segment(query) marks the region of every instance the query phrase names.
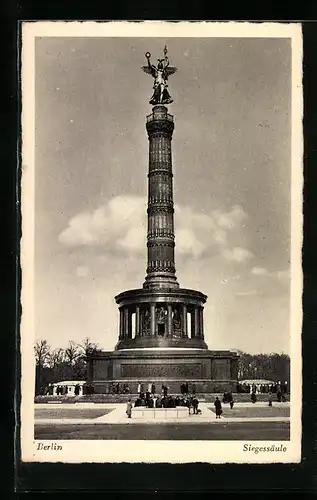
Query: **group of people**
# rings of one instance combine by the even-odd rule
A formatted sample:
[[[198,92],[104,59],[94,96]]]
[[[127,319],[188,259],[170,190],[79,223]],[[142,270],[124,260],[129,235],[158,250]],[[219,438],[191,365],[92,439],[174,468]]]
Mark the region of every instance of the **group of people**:
[[[129,384],[125,383],[112,383],[108,385],[107,390],[108,394],[128,394],[131,392],[130,389]]]
[[[231,392],[228,392],[223,394],[223,400],[222,398],[223,403],[229,403],[231,409],[233,408],[234,404],[233,396]],[[216,399],[217,401],[217,398]]]
[[[69,386],[65,384],[63,385],[58,385],[54,387],[54,383],[50,383],[46,386],[41,388],[41,395],[48,396],[63,396],[72,395],[69,390]],[[87,383],[82,384],[84,385],[76,384],[74,387],[74,396],[87,395],[94,394],[94,385]]]
[[[191,414],[191,409],[193,409],[193,414],[198,414],[199,412],[198,408],[199,402],[197,398],[193,395],[188,398],[185,398],[181,396],[177,396],[175,397],[171,396],[160,398],[153,398],[152,394],[147,393],[145,398],[141,400],[138,398],[135,403],[135,407],[144,406],[150,408],[162,408],[160,407],[169,408],[173,408],[177,406],[187,406],[189,410],[189,414]],[[221,418],[222,410],[222,406],[221,402],[217,396],[214,403],[215,408],[216,418]],[[126,413],[129,419],[132,417],[133,404],[130,398],[127,403]],[[151,400],[150,407],[148,405]],[[230,404],[231,408],[234,406]],[[233,403],[233,399],[231,402]]]
[[[194,414],[198,413],[199,400],[194,395],[186,397],[177,395],[177,396],[168,395],[164,390],[163,396],[152,394],[149,391],[144,394],[140,393],[134,404],[134,407],[157,408],[169,408],[184,407],[188,407],[190,414],[192,409]]]
[[[180,386],[180,390],[181,394],[189,394],[187,393],[191,392],[191,394],[196,394],[196,387],[194,383],[191,384],[191,390],[189,390],[189,385],[187,381],[186,383],[182,383]]]
[[[283,394],[287,394],[289,391],[287,380],[283,383],[279,381],[279,382],[272,384],[261,384],[239,383],[237,385],[237,393],[248,393],[253,394],[251,393],[262,394],[279,394],[277,393]]]
[[[57,386],[56,389],[56,395],[67,395],[68,393],[68,386],[66,385],[62,386]],[[76,384],[74,388],[74,394],[75,396],[80,394],[80,390],[81,388],[79,384]],[[49,386],[48,389],[48,391],[49,395],[53,394],[53,387]]]

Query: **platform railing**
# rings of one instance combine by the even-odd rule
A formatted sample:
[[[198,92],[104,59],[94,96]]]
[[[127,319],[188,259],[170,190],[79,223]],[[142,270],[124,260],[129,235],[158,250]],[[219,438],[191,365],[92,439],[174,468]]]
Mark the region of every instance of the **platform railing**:
[[[158,118],[156,115],[154,118],[154,114],[151,114],[146,116],[146,121],[149,122],[154,121],[152,120],[157,120]],[[162,119],[167,119],[168,121],[173,122],[173,115],[172,115],[168,113],[166,115],[162,115]]]

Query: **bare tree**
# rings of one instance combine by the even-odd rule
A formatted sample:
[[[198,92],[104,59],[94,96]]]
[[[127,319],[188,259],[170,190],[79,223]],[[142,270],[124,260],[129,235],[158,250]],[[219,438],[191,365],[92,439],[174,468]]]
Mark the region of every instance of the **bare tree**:
[[[51,348],[47,341],[45,340],[40,340],[35,343],[34,348],[36,363],[39,367],[44,367],[48,360],[50,354]]]
[[[67,348],[65,350],[65,361],[71,366],[75,364],[77,359],[80,355],[80,353],[78,349],[78,345],[75,342],[71,341],[70,341]]]
[[[47,364],[50,353],[51,348],[46,340],[40,340],[35,343],[34,348],[35,357],[36,363],[36,369],[35,392],[36,394],[40,394],[43,392],[45,383],[44,371]]]
[[[56,348],[51,352],[49,354],[47,361],[48,364],[51,369],[55,369],[58,366],[62,364],[65,360],[65,353],[64,349],[60,348]]]
[[[82,356],[86,357],[87,356],[95,351],[99,349],[99,345],[93,342],[87,337],[81,342],[83,343],[78,344],[78,348],[79,348],[82,354]]]

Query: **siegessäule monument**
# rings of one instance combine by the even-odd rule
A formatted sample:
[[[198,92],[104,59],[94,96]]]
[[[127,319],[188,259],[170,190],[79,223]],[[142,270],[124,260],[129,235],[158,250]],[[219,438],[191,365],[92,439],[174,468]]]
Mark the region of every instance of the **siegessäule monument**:
[[[169,93],[167,83],[169,76],[176,72],[176,68],[170,66],[165,46],[163,59],[159,59],[156,66],[150,62],[151,54],[146,52],[147,64],[141,68],[154,78],[154,91],[150,101],[152,112],[146,119],[146,127],[149,143],[147,256],[146,276],[142,288],[125,291],[115,297],[119,310],[119,337],[114,352],[96,352],[89,357],[89,380],[93,383],[96,393],[107,392],[110,383],[128,384],[131,392],[136,392],[138,383],[148,384],[153,382],[158,389],[162,383],[167,384],[172,392],[179,392],[181,384],[185,382],[195,384],[197,392],[206,392],[235,390],[237,379],[237,355],[230,351],[209,351],[204,339],[204,308],[207,298],[202,292],[179,287],[175,273],[175,257],[173,181],[171,144],[174,127],[173,115],[169,114],[166,106],[173,101]]]

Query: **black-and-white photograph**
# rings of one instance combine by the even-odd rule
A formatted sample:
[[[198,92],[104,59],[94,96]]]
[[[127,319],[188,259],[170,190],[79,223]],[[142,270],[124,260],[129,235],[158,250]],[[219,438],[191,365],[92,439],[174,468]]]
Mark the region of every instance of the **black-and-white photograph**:
[[[295,462],[300,460],[301,418],[301,339],[302,149],[301,30],[299,25],[232,23],[38,23],[24,23],[22,58],[23,147],[22,206],[23,221],[22,240],[22,450],[26,461],[124,461]]]

